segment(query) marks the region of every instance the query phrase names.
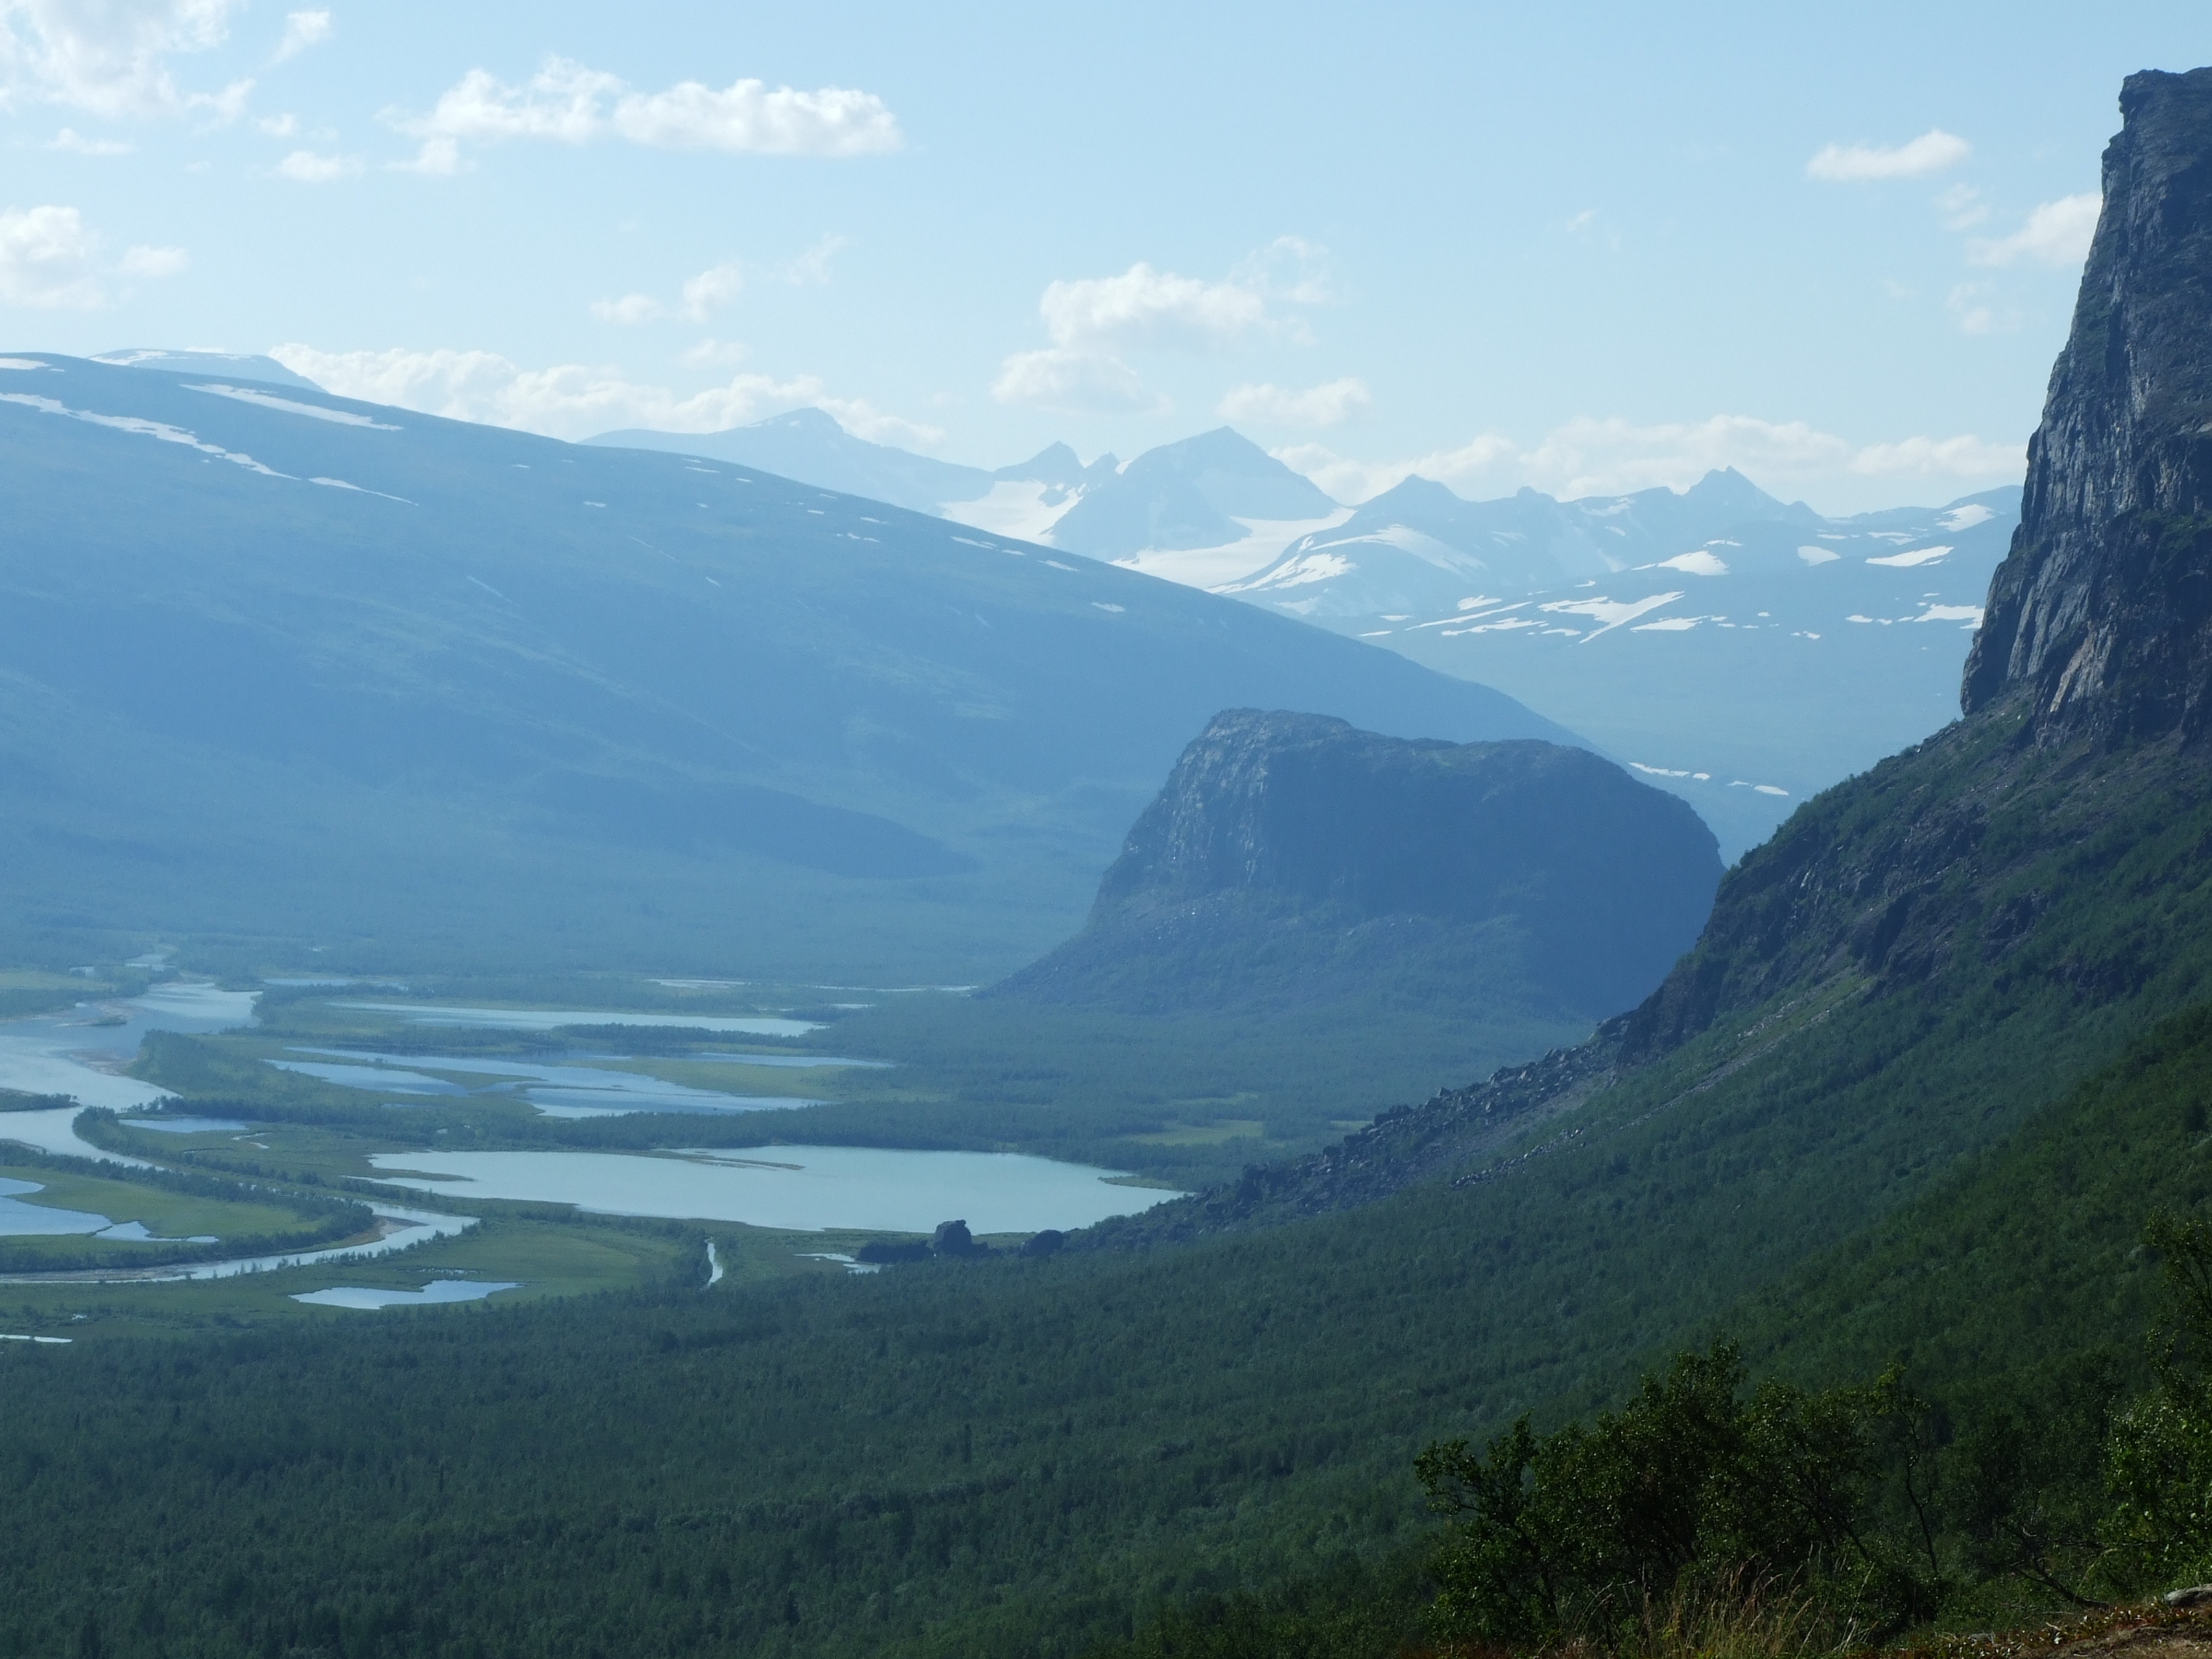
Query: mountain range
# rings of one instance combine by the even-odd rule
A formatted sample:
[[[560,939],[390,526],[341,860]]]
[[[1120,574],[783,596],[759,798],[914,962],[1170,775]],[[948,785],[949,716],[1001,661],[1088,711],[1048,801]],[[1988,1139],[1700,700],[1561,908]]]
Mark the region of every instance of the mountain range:
[[[1498,687],[1692,803],[1734,858],[1764,839],[1809,794],[1936,731],[1951,717],[1956,679],[1986,588],[2019,518],[2019,489],[2008,486],[1944,502],[1833,519],[1767,495],[1733,469],[1713,471],[1692,487],[1562,501],[1534,489],[1476,502],[1419,476],[1350,508],[1227,427],[1159,447],[1121,465],[1109,454],[1085,467],[1064,444],[998,472],[953,465],[852,437],[821,410],[803,410],[716,434],[613,432],[594,441],[728,459],[1117,563],[1376,642],[1449,675]]]
[[[0,357],[0,842],[9,947],[36,960],[166,935],[225,941],[247,962],[317,954],[392,969],[496,953],[515,960],[907,980],[995,978],[1079,922],[1097,872],[1193,734],[1224,706],[1293,707],[1408,738],[1580,739],[1498,693],[1236,602],[946,521],[690,455],[570,444],[331,397],[252,362],[137,352],[113,364],[33,351]]]

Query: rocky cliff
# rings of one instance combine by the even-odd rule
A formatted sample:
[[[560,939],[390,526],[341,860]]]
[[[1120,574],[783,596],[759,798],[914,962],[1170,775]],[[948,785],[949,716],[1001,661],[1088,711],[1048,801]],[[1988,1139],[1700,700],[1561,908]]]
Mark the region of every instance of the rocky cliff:
[[[1323,716],[1235,709],[1218,716],[1187,750],[1106,873],[1084,933],[997,989],[997,994],[1145,1010],[1322,1000],[1391,984],[1401,996],[1502,995],[1595,1019],[1634,1005],[1698,935],[1721,872],[1714,837],[1689,807],[1585,750],[1534,741],[1462,744],[1388,738]]]
[[[2194,736],[2212,715],[2212,68],[2180,74],[2147,72],[2129,77],[2120,97],[2124,125],[2103,156],[2104,211],[2088,257],[2069,337],[2054,368],[2043,421],[2031,444],[2021,525],[1991,587],[1985,619],[1964,673],[1963,707],[1971,714],[2017,693],[2030,702],[2033,732],[2045,740],[2085,731],[2106,741],[2179,729]]]
[[[1097,1230],[1078,1248],[1201,1236],[1370,1202],[1414,1184],[1448,1180],[1478,1207],[1535,1170],[1597,1217],[1663,1167],[1680,1190],[1726,1190],[1744,1216],[1778,1204],[1756,1227],[1710,1238],[1716,1285],[1738,1295],[1757,1257],[1780,1272],[1788,1215],[1819,1208],[1831,1239],[2002,1139],[2155,1023],[2212,993],[2212,70],[2130,76],[2121,98],[2124,126],[2106,153],[2104,207],[2075,318],[2031,451],[2023,521],[1993,587],[1963,684],[1964,720],[1813,800],[1726,875],[1699,940],[1648,999],[1583,1045],[1389,1114],[1330,1150]]]

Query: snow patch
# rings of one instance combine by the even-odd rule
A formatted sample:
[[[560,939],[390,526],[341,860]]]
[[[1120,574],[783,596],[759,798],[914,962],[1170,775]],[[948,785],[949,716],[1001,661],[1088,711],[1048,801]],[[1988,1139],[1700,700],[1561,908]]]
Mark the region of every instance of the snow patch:
[[[1709,551],[1698,550],[1673,556],[1642,568],[1666,568],[1700,576],[1711,577],[1728,574],[1729,567],[1724,562]]]
[[[21,371],[50,370],[52,366],[38,361],[15,357],[0,357],[0,370],[15,370]]]
[[[1978,605],[1932,605],[1927,606],[1923,614],[1909,619],[1917,623],[1944,621],[1965,622],[1978,628],[1983,619],[1983,608]]]
[[[1954,550],[1950,545],[1936,545],[1884,556],[1870,557],[1865,562],[1871,565],[1897,568],[1912,568],[1937,562]]]
[[[375,495],[409,505],[416,505],[414,501],[386,492],[373,490],[338,478],[325,477],[313,477],[307,481],[313,484]]]
[[[222,397],[269,409],[301,415],[339,424],[394,432],[403,428],[396,425],[380,422],[366,416],[306,403],[266,392],[217,383],[190,385],[185,389]]]
[[[1545,612],[1588,616],[1601,624],[1580,642],[1585,644],[1651,611],[1684,598],[1682,592],[1670,592],[1633,602],[1620,602],[1603,596],[1585,600],[1554,601],[1540,606]]]
[[[1355,573],[1358,566],[1340,554],[1316,550],[1273,568],[1249,581],[1224,585],[1210,591],[1224,595],[1285,589],[1328,580]]]
[[[218,446],[204,442],[192,433],[169,424],[135,417],[104,415],[71,409],[55,400],[27,394],[0,394],[0,401],[28,406],[38,410],[170,443],[184,445],[209,456],[222,459],[267,477],[286,478],[292,477],[273,471],[245,453],[228,451]]]
[[[1991,509],[1979,503],[1971,503],[1954,509],[1940,516],[1937,521],[1940,527],[1953,533],[1960,532],[1989,520],[1995,516]]]
[[[1799,547],[1796,550],[1798,557],[1809,566],[1815,566],[1839,560],[1842,556],[1831,549],[1808,545]]]
[[[1116,614],[1125,613],[1126,607],[1117,604],[1097,601],[1091,601],[1091,605],[1101,611]]]

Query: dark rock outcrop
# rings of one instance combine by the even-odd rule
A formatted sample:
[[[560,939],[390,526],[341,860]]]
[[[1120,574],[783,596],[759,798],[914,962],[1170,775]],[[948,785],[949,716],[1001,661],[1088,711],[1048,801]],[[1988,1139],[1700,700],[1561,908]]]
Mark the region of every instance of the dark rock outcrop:
[[[1532,741],[1466,744],[1386,738],[1321,716],[1236,709],[1219,715],[1188,748],[1106,873],[1084,933],[993,993],[1048,1003],[1086,1002],[1146,1012],[1262,1001],[1292,1003],[1373,993],[1503,995],[1595,1018],[1634,1005],[1698,935],[1721,872],[1714,837],[1687,805],[1585,750]]]
[[[1966,667],[1961,702],[1970,715],[2018,692],[2032,700],[2033,732],[2045,741],[2084,732],[2106,742],[2179,730],[2194,737],[2212,716],[2212,68],[2180,74],[2147,72],[2128,77],[2120,97],[2124,125],[2103,157],[2104,204],[2069,337],[2053,370],[2043,422],[2031,443],[2022,521],[1990,590],[1987,614]]]

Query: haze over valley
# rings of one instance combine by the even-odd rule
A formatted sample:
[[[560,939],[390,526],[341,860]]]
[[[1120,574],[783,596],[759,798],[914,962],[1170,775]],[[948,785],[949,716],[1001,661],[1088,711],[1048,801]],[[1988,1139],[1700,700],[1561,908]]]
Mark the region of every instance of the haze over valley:
[[[742,1655],[748,1659],[1425,1659],[2198,1658],[2212,1640],[2212,83],[2193,13],[1888,9],[1837,18],[1396,7],[1379,13],[738,11],[1,0],[0,669],[0,1653],[122,1659]]]

